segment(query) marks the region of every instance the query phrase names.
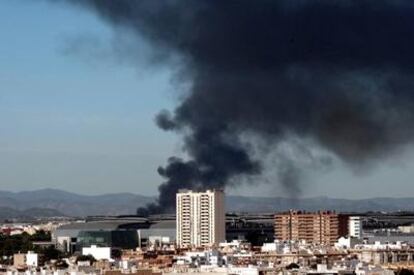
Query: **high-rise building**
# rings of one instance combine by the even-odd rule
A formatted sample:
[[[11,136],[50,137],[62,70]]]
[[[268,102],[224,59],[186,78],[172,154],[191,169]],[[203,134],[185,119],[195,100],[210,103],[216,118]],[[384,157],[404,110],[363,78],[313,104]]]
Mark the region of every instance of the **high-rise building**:
[[[194,192],[190,190],[180,190],[176,197],[177,243],[179,247],[186,247],[193,246],[197,247],[202,246],[210,246],[225,241],[225,219],[224,192],[221,190],[208,190],[204,192]]]
[[[360,239],[362,238],[362,222],[361,217],[357,216],[350,216],[348,222],[348,232],[350,237],[354,237]]]
[[[334,212],[326,211],[321,211],[314,213],[295,211],[288,211],[290,212],[277,214],[275,216],[275,239],[285,241],[293,240],[294,241],[304,240],[309,243],[322,244],[332,244],[336,242],[339,236],[339,215]]]

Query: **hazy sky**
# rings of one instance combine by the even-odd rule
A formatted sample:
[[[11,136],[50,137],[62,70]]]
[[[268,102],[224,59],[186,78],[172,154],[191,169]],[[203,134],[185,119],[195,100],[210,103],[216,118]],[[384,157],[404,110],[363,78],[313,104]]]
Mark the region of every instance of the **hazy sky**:
[[[127,44],[129,37],[124,33],[118,33],[86,11],[62,5],[53,5],[40,1],[0,1],[0,185],[0,189],[15,191],[45,188],[58,188],[79,193],[96,194],[112,192],[130,192],[152,195],[156,194],[158,184],[162,182],[156,171],[157,167],[164,164],[170,155],[181,155],[179,137],[159,130],[154,123],[154,116],[162,109],[172,109],[178,97],[175,92],[171,72],[160,65],[150,67],[146,61],[146,45],[141,43],[142,49],[134,59],[142,60],[141,64],[114,58],[111,52],[122,50],[117,43],[121,40]],[[304,196],[328,195],[333,197],[356,198],[379,196],[414,196],[414,158],[411,149],[403,154],[370,168],[367,172],[352,172],[336,161],[331,168],[310,172],[304,188]],[[253,188],[247,186],[230,192],[238,194],[249,194],[269,196],[284,196],[283,190],[276,184],[259,184]]]

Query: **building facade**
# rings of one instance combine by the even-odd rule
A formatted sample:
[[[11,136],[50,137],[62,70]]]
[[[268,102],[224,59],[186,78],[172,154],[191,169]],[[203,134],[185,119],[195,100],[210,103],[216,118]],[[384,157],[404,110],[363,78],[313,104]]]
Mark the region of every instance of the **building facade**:
[[[176,197],[176,236],[178,247],[186,247],[193,246],[197,247],[204,246],[211,246],[219,243],[225,241],[225,217],[224,194],[223,190],[208,190],[204,192],[194,192],[190,190],[180,190]]]
[[[167,240],[173,244],[176,240],[176,221],[174,215],[161,217],[155,215],[151,217],[89,217],[87,221],[83,222],[74,222],[62,225],[52,231],[52,241],[60,251],[70,253],[81,252],[83,247],[90,247],[94,245],[101,247],[111,247],[117,249],[133,249],[157,243],[161,243],[165,244]]]
[[[362,234],[362,221],[361,217],[357,216],[350,216],[348,221],[349,231],[349,235],[350,237],[354,237],[360,239],[363,237]]]
[[[340,231],[339,224],[340,220],[340,216],[334,212],[326,211],[321,211],[314,213],[295,211],[288,211],[290,212],[277,214],[275,216],[275,223],[274,227],[275,231],[275,239],[282,241],[299,241],[303,240],[309,243],[320,244],[334,244],[339,237]]]

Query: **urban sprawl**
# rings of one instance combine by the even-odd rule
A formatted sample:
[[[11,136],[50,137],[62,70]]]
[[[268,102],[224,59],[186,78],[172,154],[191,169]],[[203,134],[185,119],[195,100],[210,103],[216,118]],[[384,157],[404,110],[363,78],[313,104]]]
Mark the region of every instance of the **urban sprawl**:
[[[406,212],[390,213],[338,213],[326,209],[314,212],[302,210],[290,210],[279,213],[225,213],[225,193],[221,190],[207,190],[203,192],[180,190],[176,195],[176,214],[153,215],[146,217],[131,216],[101,217],[90,217],[79,219],[59,217],[28,222],[6,221],[2,224],[0,237],[1,273],[6,274],[184,274],[192,273],[205,274],[244,274],[248,275],[269,274],[346,274],[368,275],[409,274],[414,271],[414,214]]]

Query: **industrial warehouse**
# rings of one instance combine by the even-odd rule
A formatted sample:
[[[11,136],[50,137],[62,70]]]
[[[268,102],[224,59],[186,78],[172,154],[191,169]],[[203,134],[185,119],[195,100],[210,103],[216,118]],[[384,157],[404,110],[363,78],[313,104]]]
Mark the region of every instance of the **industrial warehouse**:
[[[116,249],[129,249],[139,247],[145,247],[151,244],[160,244],[158,245],[172,244],[176,242],[176,220],[174,215],[164,215],[162,216],[151,216],[147,218],[137,217],[90,217],[84,220],[63,225],[55,229],[52,234],[52,240],[60,250],[73,253],[77,251],[82,251],[82,247],[88,247],[92,245],[112,247]],[[272,242],[274,239],[274,220],[273,215],[248,215],[228,214],[226,217],[226,240],[251,239],[255,245],[259,245],[265,242]]]

